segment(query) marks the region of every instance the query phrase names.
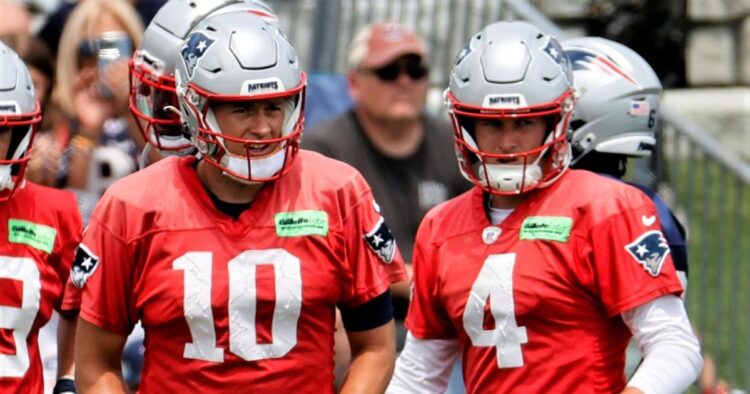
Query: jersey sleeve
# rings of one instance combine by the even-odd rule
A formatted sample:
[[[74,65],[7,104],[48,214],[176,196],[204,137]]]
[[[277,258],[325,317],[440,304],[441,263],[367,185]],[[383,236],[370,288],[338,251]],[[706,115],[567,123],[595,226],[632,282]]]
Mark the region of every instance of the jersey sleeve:
[[[409,279],[406,274],[402,257],[392,233],[381,214],[368,185],[361,176],[357,175],[354,183],[344,193],[349,195],[343,198],[342,211],[345,215],[342,221],[346,247],[346,265],[349,271],[350,283],[345,292],[342,302],[343,306],[352,308],[370,300],[386,291],[392,283]]]
[[[679,295],[683,290],[675,271],[669,246],[663,234],[657,211],[653,203],[640,193],[628,195],[629,199],[622,209],[593,226],[585,245],[580,249],[585,251],[584,260],[590,271],[586,277],[593,292],[598,294],[609,316],[613,316],[667,294]]]
[[[422,339],[451,339],[457,337],[454,328],[447,316],[442,305],[439,301],[438,287],[440,282],[436,271],[439,248],[432,243],[433,223],[428,216],[421,224],[417,233],[413,256],[413,264],[414,276],[411,291],[411,299],[406,319],[405,325],[415,338]]]
[[[82,290],[80,313],[80,317],[97,326],[122,335],[129,335],[137,319],[132,303],[134,258],[132,250],[126,239],[127,213],[122,204],[117,204],[105,194],[94,213],[90,223],[84,233],[82,242],[77,249],[70,280],[72,284]]]
[[[63,296],[60,301],[56,306],[56,311],[78,309],[78,303],[73,296],[73,303],[67,303],[67,294],[68,288],[67,283],[78,245],[81,240],[83,226],[81,217],[74,196],[71,192],[69,200],[65,203],[58,202],[62,207],[59,219],[60,223],[59,227],[60,231],[60,248],[56,257],[58,261],[56,265],[57,274],[60,279],[64,289]]]

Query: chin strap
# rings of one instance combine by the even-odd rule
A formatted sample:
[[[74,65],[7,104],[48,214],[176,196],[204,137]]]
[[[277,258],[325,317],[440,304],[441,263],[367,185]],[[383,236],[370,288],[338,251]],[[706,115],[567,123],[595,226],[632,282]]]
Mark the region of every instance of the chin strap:
[[[234,179],[244,183],[253,184],[258,182],[250,181],[249,179],[269,178],[277,173],[283,166],[286,154],[286,143],[284,146],[275,153],[270,156],[260,159],[251,159],[250,168],[251,173],[248,172],[248,159],[243,156],[238,156],[227,153],[222,157],[221,161],[224,166],[231,171],[242,176],[243,179],[224,171],[224,174]]]
[[[15,183],[12,178],[12,165],[0,165],[0,190],[11,190],[15,187]]]

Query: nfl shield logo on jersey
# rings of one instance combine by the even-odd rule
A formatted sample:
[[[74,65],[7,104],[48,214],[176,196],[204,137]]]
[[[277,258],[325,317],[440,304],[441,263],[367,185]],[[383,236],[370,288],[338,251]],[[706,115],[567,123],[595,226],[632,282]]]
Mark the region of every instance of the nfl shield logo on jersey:
[[[386,263],[391,263],[395,255],[396,247],[396,242],[389,227],[386,224],[382,215],[371,231],[364,235],[364,237],[369,246],[378,256],[382,260]]]
[[[670,252],[668,244],[660,231],[653,230],[644,233],[631,243],[625,246],[628,252],[639,264],[643,265],[644,269],[651,275],[655,277],[659,275],[665,259]]]
[[[75,259],[72,267],[71,268],[70,277],[73,284],[78,288],[82,288],[87,280],[94,272],[98,266],[99,262],[99,258],[92,253],[82,242],[77,249]]]

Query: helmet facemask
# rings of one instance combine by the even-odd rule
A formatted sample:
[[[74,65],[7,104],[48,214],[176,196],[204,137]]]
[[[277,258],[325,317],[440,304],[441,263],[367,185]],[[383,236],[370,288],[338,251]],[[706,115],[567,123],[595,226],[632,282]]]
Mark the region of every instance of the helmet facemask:
[[[7,201],[19,190],[22,185],[28,163],[32,149],[31,148],[38,126],[41,121],[41,112],[37,102],[34,112],[25,114],[13,115],[0,113],[0,133],[10,133],[9,142],[6,155],[0,159],[0,202]]]
[[[306,80],[304,76],[299,86],[287,91],[247,96],[217,96],[194,86],[189,86],[186,100],[187,110],[196,115],[197,125],[197,133],[193,139],[196,146],[206,162],[219,169],[226,175],[242,183],[253,184],[274,181],[287,172],[298,151],[303,129],[304,89]],[[215,117],[212,105],[219,103],[239,102],[243,103],[267,101],[265,100],[281,99],[284,113],[281,134],[278,138],[264,139],[251,139],[229,136],[223,133]],[[252,152],[251,147],[266,144],[279,145],[272,153],[258,156]],[[232,153],[227,147],[227,141],[244,146],[245,150],[244,154]]]
[[[568,124],[572,113],[573,91],[568,91],[554,102],[539,106],[509,109],[487,108],[458,103],[450,93],[446,90],[446,100],[453,124],[456,151],[461,171],[466,178],[487,192],[498,195],[513,195],[527,192],[534,189],[547,186],[556,180],[568,166],[571,156],[568,141]],[[507,154],[487,152],[480,149],[475,139],[474,124],[481,119],[511,120],[532,117],[542,117],[546,125],[546,137],[539,147],[526,151]],[[520,160],[522,163],[506,164],[501,163]]]
[[[158,62],[148,61],[147,55],[137,55],[130,63],[130,84],[131,88],[130,101],[130,109],[146,142],[159,150],[164,155],[184,155],[192,153],[194,148],[180,118],[175,87],[175,78],[170,74],[154,71],[158,68]]]

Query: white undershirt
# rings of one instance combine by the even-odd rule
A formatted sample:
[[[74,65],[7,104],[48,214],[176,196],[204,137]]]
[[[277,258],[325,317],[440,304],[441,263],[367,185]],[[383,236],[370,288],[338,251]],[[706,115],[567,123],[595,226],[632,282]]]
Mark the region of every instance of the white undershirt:
[[[644,361],[628,383],[629,387],[638,388],[646,394],[659,394],[680,393],[687,389],[697,377],[702,367],[702,360],[699,343],[690,326],[682,300],[678,297],[671,295],[665,295],[621,314],[622,318],[631,331],[644,357]],[[419,339],[408,333],[405,346],[396,363],[394,374],[386,393],[441,393],[446,390],[452,366],[459,353],[459,348],[456,340]]]
[[[490,220],[491,224],[496,226],[505,220],[515,209],[503,209],[495,208],[490,205],[489,207],[489,212]]]

